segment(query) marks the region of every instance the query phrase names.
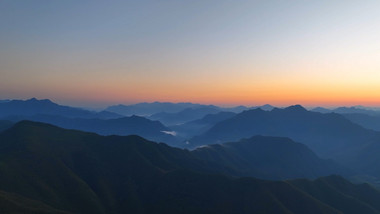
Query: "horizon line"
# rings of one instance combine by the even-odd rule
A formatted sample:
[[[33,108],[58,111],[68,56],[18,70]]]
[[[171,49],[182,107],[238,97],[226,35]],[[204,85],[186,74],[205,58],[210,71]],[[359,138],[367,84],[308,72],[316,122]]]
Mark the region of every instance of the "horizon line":
[[[147,104],[158,103],[164,103],[181,104],[185,103],[192,104],[209,106],[213,106],[225,108],[230,108],[242,106],[243,107],[250,108],[259,107],[267,105],[274,107],[281,108],[285,108],[291,106],[299,105],[309,110],[314,108],[321,107],[328,109],[332,109],[341,107],[345,107],[349,108],[353,107],[360,108],[360,107],[367,108],[380,108],[380,106],[360,104],[346,105],[328,105],[320,104],[312,105],[302,104],[302,102],[296,102],[292,104],[287,104],[279,105],[268,103],[258,103],[249,105],[243,104],[234,103],[234,104],[228,103],[230,104],[212,103],[195,102],[189,101],[176,101],[158,100],[152,101],[146,100],[148,101],[128,102],[115,102],[112,104],[102,104],[99,102],[97,103],[102,106],[93,105],[89,104],[75,105],[70,104],[70,100],[56,100],[49,98],[44,98],[33,97],[29,98],[1,98],[0,101],[12,101],[16,100],[23,101],[33,100],[34,99],[39,101],[48,100],[59,105],[74,107],[78,108],[104,110],[107,108],[112,106],[123,105],[127,106],[145,103]]]

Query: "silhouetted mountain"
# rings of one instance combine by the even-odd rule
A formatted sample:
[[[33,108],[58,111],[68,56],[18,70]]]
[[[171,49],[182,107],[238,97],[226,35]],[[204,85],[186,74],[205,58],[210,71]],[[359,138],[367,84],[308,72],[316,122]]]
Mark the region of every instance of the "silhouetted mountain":
[[[218,112],[220,113],[213,114],[209,114],[200,119],[188,122],[183,124],[171,126],[169,126],[169,128],[176,132],[178,136],[180,136],[187,139],[200,134],[206,131],[214,125],[219,122],[232,117],[236,115],[235,113],[231,112]]]
[[[0,103],[3,103],[11,101],[7,99],[8,100],[0,100]]]
[[[242,138],[246,138],[255,135],[278,136],[288,137],[298,142],[305,144],[319,155],[323,157],[338,159],[342,156],[346,155],[361,147],[363,143],[369,141],[379,135],[379,133],[364,128],[348,120],[341,115],[333,113],[328,114],[324,114],[308,111],[301,106],[297,105],[282,109],[275,108],[271,111],[264,111],[260,109],[245,111],[231,118],[218,123],[202,135],[192,138],[189,142],[189,147],[194,147],[207,144],[212,144],[238,140]]]
[[[318,107],[311,110],[311,111],[323,113],[329,113],[348,114],[358,114],[375,115],[380,116],[380,111],[377,111],[369,109],[362,108],[356,107],[340,107],[333,109],[328,109],[320,107]]]
[[[241,113],[241,112],[249,109],[248,107],[240,105],[241,106],[231,107],[219,107],[221,111],[230,112],[237,113]]]
[[[353,185],[342,178],[336,176],[319,179],[315,181],[302,180],[290,181],[265,181],[252,178],[235,178],[208,173],[219,166],[208,168],[213,164],[194,157],[191,152],[147,141],[137,136],[111,136],[105,137],[94,134],[62,129],[46,124],[23,121],[0,134],[0,188],[6,200],[12,199],[8,193],[17,194],[16,202],[26,207],[25,200],[33,200],[38,205],[51,207],[73,213],[219,213],[340,213],[348,208],[341,207],[342,203],[349,202],[349,207],[352,212],[360,210],[360,213],[379,213],[380,192],[367,185]],[[9,213],[14,212],[17,207],[8,206]]]
[[[270,111],[274,109],[275,107],[271,105],[267,104],[265,104],[265,105],[253,107],[249,109],[258,109],[259,108],[265,111]]]
[[[220,107],[213,105],[206,105],[190,103],[181,103],[159,102],[155,102],[151,103],[141,103],[130,105],[116,105],[106,108],[107,111],[114,112],[123,115],[127,116],[136,115],[145,116],[149,116],[160,113],[177,113],[187,109],[210,108],[219,109],[219,111],[226,111],[238,113],[248,109],[248,108],[244,106],[228,107]]]
[[[256,136],[249,139],[245,139],[238,142],[210,145],[201,147],[191,152],[200,158],[212,162],[221,163],[240,172],[242,176],[251,176],[264,179],[279,179],[277,180],[296,178],[314,178],[334,174],[346,174],[348,171],[339,166],[332,161],[321,160],[317,155],[301,143],[297,143],[288,138]]]
[[[13,124],[11,121],[5,120],[0,120],[0,132],[1,132],[11,127]]]
[[[199,119],[203,117],[208,114],[214,114],[220,112],[220,108],[212,106],[210,107],[192,108],[188,108],[176,113],[171,113],[163,112],[151,115],[148,119],[154,120],[158,120],[167,126],[176,125]]]
[[[138,135],[150,140],[160,142],[164,142],[170,145],[182,147],[181,141],[172,135],[166,134],[172,130],[166,127],[158,121],[152,121],[143,117],[135,116],[104,120],[105,119],[94,119],[72,118],[68,118],[59,116],[51,115],[35,115],[31,116],[13,117],[8,117],[7,119],[15,122],[23,120],[28,120],[47,123],[55,125],[63,128],[80,130],[82,131],[93,132],[102,135],[119,135],[123,136],[130,135]]]
[[[332,110],[330,109],[325,108],[321,107],[317,107],[310,110],[310,111],[322,113],[332,113]]]
[[[99,113],[86,110],[82,109],[59,105],[47,99],[43,100],[38,100],[35,98],[27,100],[12,100],[8,102],[0,103],[0,119],[9,116],[29,116],[37,114],[57,115],[62,116],[76,118],[101,118],[105,119],[116,118],[122,117],[115,113],[107,112],[103,112]]]
[[[160,102],[155,102],[151,103],[141,103],[130,105],[117,105],[106,108],[107,111],[114,112],[122,115],[129,116],[133,115],[148,116],[158,113],[163,112],[170,113],[174,113],[179,112],[187,108],[196,108],[204,106],[204,105],[199,104],[187,103],[180,103]]]
[[[380,112],[375,111],[371,110],[369,110],[353,107],[341,107],[331,110],[336,113],[343,114],[347,114],[358,113],[370,115],[380,115]]]
[[[332,112],[341,114],[342,115],[346,118],[352,122],[360,125],[365,128],[374,130],[379,131],[380,131],[380,112],[363,107],[359,108],[360,107],[342,107],[331,110],[319,107],[311,110],[311,111],[323,113],[332,113]]]
[[[357,106],[353,106],[353,107],[361,109],[369,110],[379,112],[380,114],[380,107],[371,107],[359,105],[355,105]]]

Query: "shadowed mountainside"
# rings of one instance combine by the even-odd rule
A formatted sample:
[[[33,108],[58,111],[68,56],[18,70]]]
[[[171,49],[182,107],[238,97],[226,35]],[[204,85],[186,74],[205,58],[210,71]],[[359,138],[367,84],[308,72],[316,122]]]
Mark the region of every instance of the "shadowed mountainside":
[[[334,174],[347,174],[349,172],[336,164],[332,161],[322,160],[313,152],[303,144],[295,142],[288,138],[276,137],[255,136],[248,139],[244,139],[238,142],[210,145],[201,147],[191,152],[204,160],[223,164],[239,171],[242,176],[251,176],[264,179],[276,179],[280,180],[294,178],[303,178],[301,177],[314,178]]]
[[[123,136],[130,135],[138,135],[153,141],[160,142],[164,142],[170,145],[179,147],[183,147],[181,141],[174,136],[166,133],[172,131],[159,122],[157,121],[152,121],[143,117],[136,116],[126,117],[115,119],[95,119],[73,118],[69,118],[53,115],[35,115],[31,116],[8,117],[7,119],[15,122],[23,120],[28,120],[47,123],[58,126],[63,128],[80,130],[82,131],[93,132],[102,135],[119,135]]]
[[[13,124],[11,121],[5,120],[0,120],[0,132],[1,132],[11,127]]]
[[[340,213],[345,209],[340,207],[342,201],[349,199],[351,212],[360,211],[366,213],[379,213],[380,192],[367,185],[354,185],[337,176],[322,178],[328,188],[321,188],[317,181],[302,180],[298,181],[265,181],[252,178],[235,178],[216,174],[217,167],[206,161],[194,157],[191,152],[151,142],[137,136],[120,137],[116,136],[105,137],[94,134],[62,129],[46,124],[23,121],[0,134],[0,188],[6,200],[12,200],[10,194],[17,194],[15,201],[26,206],[22,200],[32,200],[48,214],[50,208],[75,213],[236,213]],[[17,209],[9,205],[9,209]],[[324,197],[328,193],[328,198]]]
[[[362,147],[365,143],[377,138],[380,136],[378,132],[366,129],[348,120],[341,115],[333,113],[325,114],[308,111],[301,106],[297,105],[282,109],[275,108],[271,111],[265,111],[258,109],[245,111],[231,118],[218,123],[206,132],[189,140],[189,147],[196,147],[201,145],[235,141],[255,135],[278,136],[288,137],[296,141],[304,144],[323,157],[333,158],[338,159],[347,155]]]

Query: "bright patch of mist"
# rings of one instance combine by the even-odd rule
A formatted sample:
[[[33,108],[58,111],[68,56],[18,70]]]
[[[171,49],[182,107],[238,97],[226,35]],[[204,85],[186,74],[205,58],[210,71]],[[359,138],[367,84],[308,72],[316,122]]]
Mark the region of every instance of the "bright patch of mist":
[[[173,135],[171,136],[175,136],[178,134],[174,131],[160,131],[166,134]]]

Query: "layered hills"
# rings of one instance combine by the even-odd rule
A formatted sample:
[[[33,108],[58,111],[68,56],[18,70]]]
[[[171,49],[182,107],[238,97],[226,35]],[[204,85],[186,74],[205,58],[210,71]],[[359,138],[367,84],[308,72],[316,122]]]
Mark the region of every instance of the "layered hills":
[[[46,124],[27,121],[23,121],[0,133],[0,188],[6,201],[12,201],[16,204],[23,204],[25,210],[40,209],[41,213],[124,213],[129,212],[138,213],[269,213],[354,213],[358,211],[369,213],[379,213],[380,192],[368,185],[354,185],[338,176],[330,176],[313,181],[307,180],[279,181],[267,181],[251,178],[239,178],[232,173],[241,171],[232,164],[227,165],[210,157],[204,157],[205,149],[191,152],[148,141],[138,136],[104,136],[83,132],[63,129]],[[238,149],[246,144],[255,149],[270,149],[272,140],[279,143],[285,139],[258,137],[239,142],[234,150]],[[7,210],[16,213],[18,208],[7,204]],[[284,145],[292,144],[296,147],[304,147],[287,139]],[[348,201],[351,205],[345,208],[340,205]],[[261,148],[262,144],[271,144],[267,147]],[[244,161],[251,161],[246,156]],[[28,207],[26,201],[31,201]],[[307,150],[303,148],[299,152]]]

